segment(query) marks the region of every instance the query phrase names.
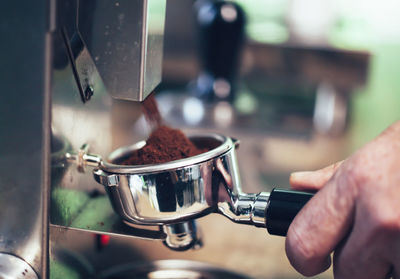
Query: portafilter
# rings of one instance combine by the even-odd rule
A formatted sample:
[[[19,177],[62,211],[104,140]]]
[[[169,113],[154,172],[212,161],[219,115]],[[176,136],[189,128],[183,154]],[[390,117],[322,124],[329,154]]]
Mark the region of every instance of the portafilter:
[[[129,157],[132,152],[143,147],[147,142],[142,141],[130,146],[122,147],[111,153],[105,161],[99,156],[87,153],[87,146],[83,147],[78,154],[68,154],[68,159],[77,163],[79,168],[83,168],[87,165],[96,167],[93,172],[95,180],[104,186],[115,212],[120,215],[124,222],[129,225],[164,225],[167,234],[176,238],[167,240],[167,247],[178,249],[191,246],[194,242],[183,237],[187,231],[195,231],[195,225],[193,220],[211,213],[220,213],[234,222],[262,227],[266,227],[270,234],[285,236],[291,222],[298,212],[313,195],[312,193],[278,189],[274,188],[271,192],[249,193],[244,193],[241,186],[236,151],[239,145],[239,140],[216,134],[202,134],[188,137],[199,149],[209,149],[209,151],[187,158],[159,164],[145,165],[121,165],[122,161]]]

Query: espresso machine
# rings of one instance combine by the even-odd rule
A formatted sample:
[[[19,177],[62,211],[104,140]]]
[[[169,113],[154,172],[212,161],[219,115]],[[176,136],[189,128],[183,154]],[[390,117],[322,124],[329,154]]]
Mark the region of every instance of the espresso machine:
[[[70,231],[157,240],[173,250],[181,251],[201,247],[202,241],[194,219],[216,212],[237,223],[266,227],[271,234],[284,235],[291,221],[304,204],[311,198],[313,194],[278,190],[253,194],[242,193],[235,149],[240,145],[237,139],[214,134],[189,135],[196,145],[212,149],[201,155],[165,164],[146,166],[122,166],[118,163],[130,152],[144,146],[144,140],[129,146],[135,139],[130,124],[138,119],[140,112],[139,104],[160,84],[166,0],[92,0],[88,1],[70,0],[43,0],[6,3],[1,11],[0,30],[3,38],[7,38],[1,45],[2,84],[4,92],[0,103],[0,162],[1,166],[0,195],[0,278],[50,278],[51,271],[49,261],[57,252],[61,234]]]

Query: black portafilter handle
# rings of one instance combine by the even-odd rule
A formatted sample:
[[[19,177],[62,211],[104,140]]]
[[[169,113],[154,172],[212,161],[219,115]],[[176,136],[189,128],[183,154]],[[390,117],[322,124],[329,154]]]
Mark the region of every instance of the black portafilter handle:
[[[203,77],[198,79],[202,84],[198,86],[197,96],[201,98],[212,101],[215,99],[231,101],[233,99],[234,83],[238,70],[240,54],[244,41],[244,35],[245,15],[243,9],[236,3],[229,1],[198,0],[195,5],[197,26],[198,26],[198,35],[199,51],[202,67]],[[213,90],[213,85],[215,81],[222,81],[229,85],[230,90],[229,94],[219,94]],[[208,82],[208,85],[203,84]]]
[[[273,189],[270,194],[269,200],[269,204],[266,209],[265,213],[266,221],[266,226],[269,234],[281,236],[286,236],[289,227],[295,217],[298,213],[303,207],[314,195],[313,193],[298,191],[278,189]]]

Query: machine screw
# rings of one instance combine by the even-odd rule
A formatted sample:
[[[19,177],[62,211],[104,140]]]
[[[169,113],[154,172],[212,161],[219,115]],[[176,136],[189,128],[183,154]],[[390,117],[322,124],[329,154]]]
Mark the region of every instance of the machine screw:
[[[84,93],[85,97],[85,101],[89,101],[93,95],[94,94],[94,90],[92,86],[88,85],[85,90]]]

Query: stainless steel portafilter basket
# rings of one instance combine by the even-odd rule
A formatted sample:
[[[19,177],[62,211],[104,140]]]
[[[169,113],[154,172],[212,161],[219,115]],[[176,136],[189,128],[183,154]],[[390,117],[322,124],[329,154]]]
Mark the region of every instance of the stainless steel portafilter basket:
[[[202,216],[212,213],[220,213],[235,222],[267,228],[269,233],[277,235],[285,235],[290,224],[297,213],[313,195],[309,193],[274,189],[271,193],[263,192],[255,194],[243,193],[240,180],[237,159],[235,150],[240,143],[235,139],[216,134],[207,134],[188,137],[199,148],[211,148],[209,151],[192,157],[161,164],[133,166],[119,164],[130,155],[132,151],[142,148],[146,143],[142,141],[130,146],[120,148],[111,153],[107,159],[103,160],[98,156],[88,154],[84,148],[76,155],[70,155],[69,159],[78,162],[78,166],[90,165],[95,167],[93,172],[95,180],[105,187],[115,212],[121,216],[125,223],[129,224],[150,225],[168,225],[165,230],[172,230],[169,235],[174,235],[179,237],[179,233],[193,229],[193,220]],[[169,239],[179,248],[182,243],[182,239]]]

